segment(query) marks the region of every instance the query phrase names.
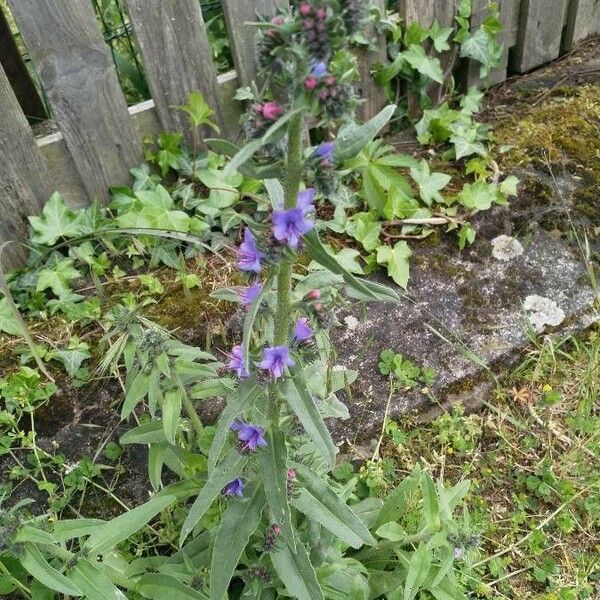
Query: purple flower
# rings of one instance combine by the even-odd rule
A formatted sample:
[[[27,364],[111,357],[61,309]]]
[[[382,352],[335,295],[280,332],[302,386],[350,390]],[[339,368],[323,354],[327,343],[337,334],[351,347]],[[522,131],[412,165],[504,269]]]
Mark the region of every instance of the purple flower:
[[[247,226],[244,231],[244,241],[240,246],[238,252],[238,267],[244,271],[249,271],[260,272],[261,268],[260,260],[265,256],[257,248],[255,237]]]
[[[315,153],[315,155],[323,160],[330,162],[333,160],[333,156],[335,145],[333,142],[326,142],[319,145]]]
[[[249,307],[252,303],[260,294],[262,290],[262,287],[259,281],[257,281],[252,285],[245,289],[239,294],[241,303],[245,307]]]
[[[263,359],[259,364],[260,369],[268,370],[271,376],[275,379],[283,376],[286,366],[293,366],[295,363],[289,355],[289,348],[286,346],[277,346],[275,347],[263,349]]]
[[[315,188],[309,188],[299,192],[297,197],[297,201],[296,208],[301,209],[304,215],[305,215],[314,210],[313,204],[315,195]]]
[[[313,335],[313,331],[309,325],[308,319],[304,317],[297,320],[294,328],[293,337],[295,341],[301,343],[306,341],[310,339]]]
[[[244,489],[244,482],[241,478],[237,478],[226,485],[223,490],[223,495],[228,496],[236,496],[243,497]]]
[[[241,346],[238,345],[233,347],[231,353],[229,354],[230,360],[228,364],[229,369],[235,370],[239,378],[248,378],[250,374],[247,368],[246,369],[243,353]]]
[[[266,447],[268,444],[264,437],[264,429],[260,427],[251,424],[234,422],[231,426],[231,429],[238,432],[238,438],[242,444],[242,449],[249,451],[253,451],[257,449],[257,447]]]
[[[327,75],[328,71],[327,64],[322,61],[313,61],[311,65],[311,70],[310,74],[315,77],[322,77]]]

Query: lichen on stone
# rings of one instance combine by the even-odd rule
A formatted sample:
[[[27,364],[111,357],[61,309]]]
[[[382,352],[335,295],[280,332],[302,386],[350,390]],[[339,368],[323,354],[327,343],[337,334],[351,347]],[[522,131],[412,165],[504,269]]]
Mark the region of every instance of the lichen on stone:
[[[491,242],[493,248],[492,255],[497,259],[503,261],[509,261],[523,254],[524,250],[522,245],[516,238],[505,235],[500,235],[493,239]]]
[[[547,326],[555,327],[561,324],[566,318],[565,312],[560,308],[556,302],[548,298],[534,294],[526,297],[523,307],[527,314],[530,323],[534,330],[538,333],[542,332]]]

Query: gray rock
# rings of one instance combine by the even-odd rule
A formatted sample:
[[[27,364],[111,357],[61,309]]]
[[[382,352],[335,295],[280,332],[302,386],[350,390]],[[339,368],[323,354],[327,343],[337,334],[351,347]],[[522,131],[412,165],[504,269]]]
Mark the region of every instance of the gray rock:
[[[346,399],[351,415],[350,421],[331,423],[337,441],[360,445],[380,431],[389,390],[387,379],[380,374],[378,364],[381,351],[389,348],[399,352],[419,366],[436,368],[438,380],[429,392],[434,401],[419,391],[394,394],[389,415],[394,419],[414,409],[421,417],[431,415],[459,400],[468,406],[477,406],[494,385],[495,377],[522,357],[533,331],[575,331],[587,327],[599,317],[593,308],[597,295],[591,287],[586,266],[577,249],[539,224],[535,213],[545,214],[549,209],[546,200],[543,209],[532,204],[531,198],[520,198],[507,207],[497,207],[481,215],[476,222],[478,236],[473,246],[460,253],[452,236],[443,236],[438,245],[429,244],[416,248],[408,291],[398,305],[371,303],[365,308],[358,305],[340,314],[340,326],[334,333],[338,362],[360,372],[351,397]],[[499,241],[509,248],[510,260],[499,260],[493,255]],[[392,281],[380,273],[374,278],[393,287]]]

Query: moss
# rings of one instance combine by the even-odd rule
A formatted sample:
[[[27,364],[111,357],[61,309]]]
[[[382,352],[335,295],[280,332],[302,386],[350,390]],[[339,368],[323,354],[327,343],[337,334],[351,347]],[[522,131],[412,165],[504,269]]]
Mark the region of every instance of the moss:
[[[496,141],[500,143],[514,146],[503,158],[502,167],[507,170],[513,167],[531,164],[544,164],[548,161],[592,180],[598,185],[600,184],[600,137],[599,133],[600,119],[600,85],[588,85],[583,87],[562,89],[562,95],[558,89],[552,91],[539,105],[527,107],[524,102],[516,114],[502,123],[496,130]]]

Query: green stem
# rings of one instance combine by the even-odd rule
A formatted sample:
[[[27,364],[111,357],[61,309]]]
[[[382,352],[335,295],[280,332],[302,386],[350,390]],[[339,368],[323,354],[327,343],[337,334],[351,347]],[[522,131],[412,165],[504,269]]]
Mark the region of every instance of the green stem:
[[[199,438],[202,436],[204,428],[202,423],[192,402],[185,390],[182,390],[182,403],[185,410],[195,431],[197,438]]]
[[[298,114],[290,120],[288,132],[288,154],[286,164],[286,175],[284,183],[284,209],[295,208],[300,187],[302,172],[302,126],[303,122],[302,115]],[[287,262],[280,266],[277,282],[277,311],[275,317],[275,330],[274,341],[276,346],[287,345],[289,331],[291,302],[292,264]]]

